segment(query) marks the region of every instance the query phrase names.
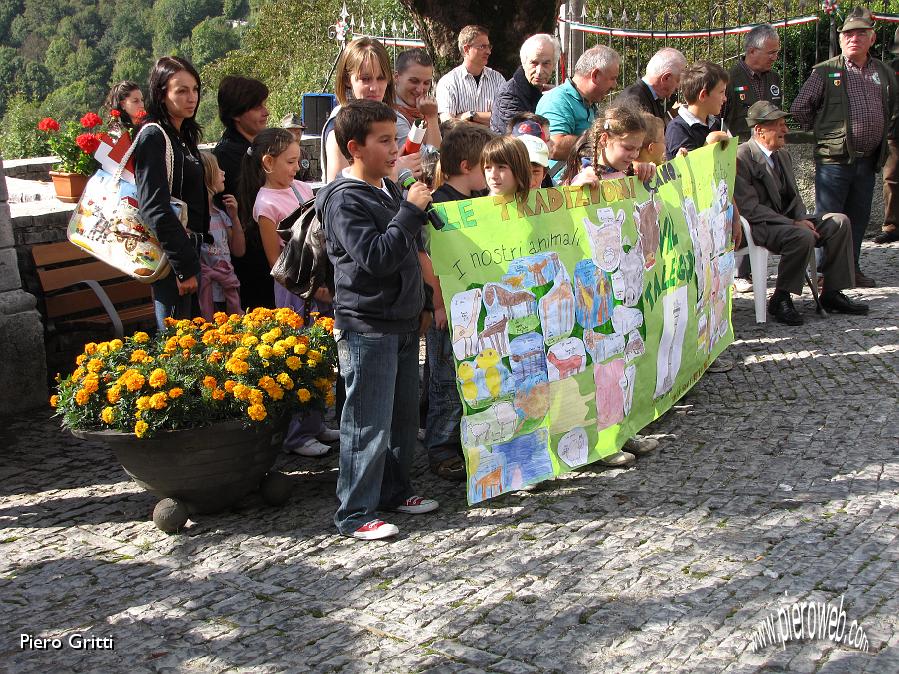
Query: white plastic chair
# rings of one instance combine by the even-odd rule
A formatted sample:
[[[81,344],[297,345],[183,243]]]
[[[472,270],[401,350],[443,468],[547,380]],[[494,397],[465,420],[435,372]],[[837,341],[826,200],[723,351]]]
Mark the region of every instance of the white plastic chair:
[[[744,217],[740,216],[744,239],[746,246],[739,250],[735,251],[735,262],[745,255],[749,255],[752,280],[755,315],[757,323],[765,323],[767,315],[766,303],[767,297],[767,269],[769,250],[754,243],[748,221]],[[810,253],[808,265],[808,279],[810,284],[815,284],[814,288],[810,288],[815,296],[817,292],[817,266],[815,254],[815,248]]]
[[[755,245],[748,221],[740,215],[743,236],[747,246],[735,251],[735,260],[738,267],[738,262],[744,255],[749,255],[753,289],[753,294],[756,323],[766,323],[767,264],[769,251],[764,247]]]

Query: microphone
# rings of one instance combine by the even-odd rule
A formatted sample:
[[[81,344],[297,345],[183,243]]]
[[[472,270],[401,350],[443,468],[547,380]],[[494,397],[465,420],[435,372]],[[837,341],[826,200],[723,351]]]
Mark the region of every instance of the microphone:
[[[442,229],[445,225],[437,211],[433,208],[433,204],[428,204],[425,211],[432,226],[436,229]],[[398,176],[398,181],[403,188],[408,189],[417,182],[410,169],[403,169]]]

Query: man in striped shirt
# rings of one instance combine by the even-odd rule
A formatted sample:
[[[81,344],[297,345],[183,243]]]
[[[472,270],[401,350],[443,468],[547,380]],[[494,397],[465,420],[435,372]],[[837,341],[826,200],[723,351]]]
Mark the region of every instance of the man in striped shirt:
[[[493,103],[500,89],[506,81],[502,74],[486,66],[492,49],[487,29],[477,25],[469,25],[462,29],[458,38],[458,45],[464,62],[439,79],[436,90],[436,97],[441,121],[456,118],[489,126]]]

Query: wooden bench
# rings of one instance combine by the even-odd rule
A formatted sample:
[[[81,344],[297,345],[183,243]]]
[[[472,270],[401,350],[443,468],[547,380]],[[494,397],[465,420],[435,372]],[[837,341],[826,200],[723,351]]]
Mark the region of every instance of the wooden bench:
[[[34,245],[32,251],[37,277],[43,292],[47,333],[51,334],[64,331],[91,330],[106,332],[111,327],[116,337],[123,338],[125,326],[141,324],[156,325],[150,286],[137,281],[67,242],[56,243]]]

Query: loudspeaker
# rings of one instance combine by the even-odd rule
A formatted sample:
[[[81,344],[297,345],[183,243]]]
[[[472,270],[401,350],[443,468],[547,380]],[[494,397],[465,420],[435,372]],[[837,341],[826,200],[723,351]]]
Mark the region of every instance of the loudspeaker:
[[[336,96],[329,93],[307,93],[302,95],[302,119],[308,134],[315,135],[320,135],[327,120],[332,110],[337,104]]]

